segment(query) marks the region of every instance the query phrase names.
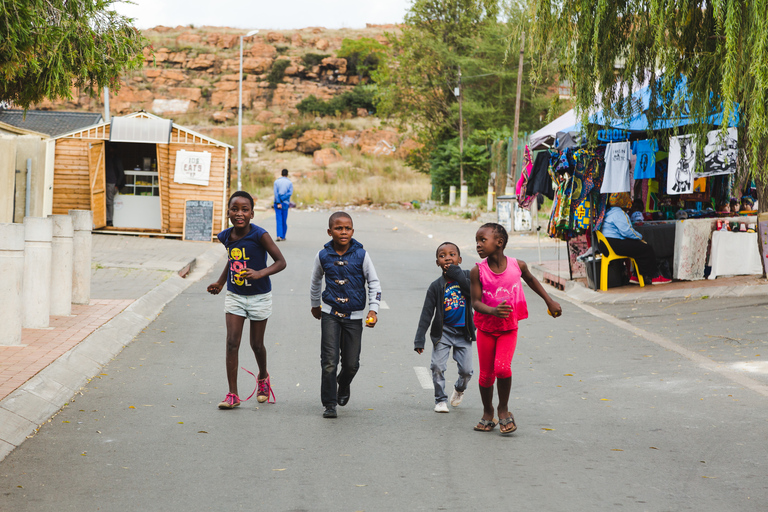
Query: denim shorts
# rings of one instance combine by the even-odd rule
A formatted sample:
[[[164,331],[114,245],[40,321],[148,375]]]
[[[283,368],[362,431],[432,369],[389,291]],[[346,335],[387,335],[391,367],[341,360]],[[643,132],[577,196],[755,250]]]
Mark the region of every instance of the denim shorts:
[[[224,306],[225,313],[243,317],[253,321],[260,321],[268,319],[271,315],[272,311],[272,296],[271,292],[263,294],[251,295],[239,295],[227,290]]]

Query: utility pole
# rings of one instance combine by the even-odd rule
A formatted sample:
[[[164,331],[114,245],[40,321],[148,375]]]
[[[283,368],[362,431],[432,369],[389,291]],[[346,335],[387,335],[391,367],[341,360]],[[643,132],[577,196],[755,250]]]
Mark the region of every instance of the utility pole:
[[[519,58],[519,62],[517,82],[516,102],[513,135],[513,156],[511,164],[510,174],[507,179],[510,186],[514,183],[516,176],[518,156],[518,139],[519,119],[520,107],[521,103],[523,67],[524,59],[525,34],[523,31]]]

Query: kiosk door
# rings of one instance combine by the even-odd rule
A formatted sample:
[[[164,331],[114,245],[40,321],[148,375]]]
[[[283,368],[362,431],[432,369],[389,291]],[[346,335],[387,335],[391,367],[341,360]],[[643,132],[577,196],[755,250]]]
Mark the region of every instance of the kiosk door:
[[[90,203],[93,214],[93,221],[94,229],[102,228],[106,226],[106,189],[105,166],[105,145],[103,141],[89,143],[88,155],[89,167]]]

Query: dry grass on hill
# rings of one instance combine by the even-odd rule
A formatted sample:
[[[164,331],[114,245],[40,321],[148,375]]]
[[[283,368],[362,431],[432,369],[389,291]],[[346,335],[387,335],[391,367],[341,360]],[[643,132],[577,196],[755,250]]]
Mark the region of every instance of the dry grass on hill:
[[[295,153],[277,153],[266,151],[260,155],[260,164],[248,163],[243,173],[243,188],[255,196],[258,205],[267,208],[271,207],[273,194],[272,183],[280,174],[280,169],[287,168],[294,185],[293,201],[300,207],[315,206],[327,207],[341,205],[386,205],[414,201],[424,201],[429,198],[431,187],[429,176],[412,169],[396,158],[363,155],[354,149],[343,149],[342,154],[345,159],[323,169],[313,164],[311,157]],[[233,188],[236,187],[236,174],[233,178]]]

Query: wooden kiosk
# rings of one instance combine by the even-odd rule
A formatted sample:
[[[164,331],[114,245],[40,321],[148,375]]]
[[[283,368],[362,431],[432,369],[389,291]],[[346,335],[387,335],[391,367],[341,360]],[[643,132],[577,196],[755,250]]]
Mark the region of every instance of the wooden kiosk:
[[[227,227],[226,202],[228,196],[229,154],[231,146],[172,123],[172,121],[142,111],[55,137],[53,193],[53,214],[66,214],[71,209],[93,210],[94,229],[106,228],[106,159],[118,158],[121,162],[126,176],[126,184],[115,198],[114,209],[114,225],[109,232],[137,232],[177,237],[183,236],[188,201],[213,202],[213,217],[211,237]]]

